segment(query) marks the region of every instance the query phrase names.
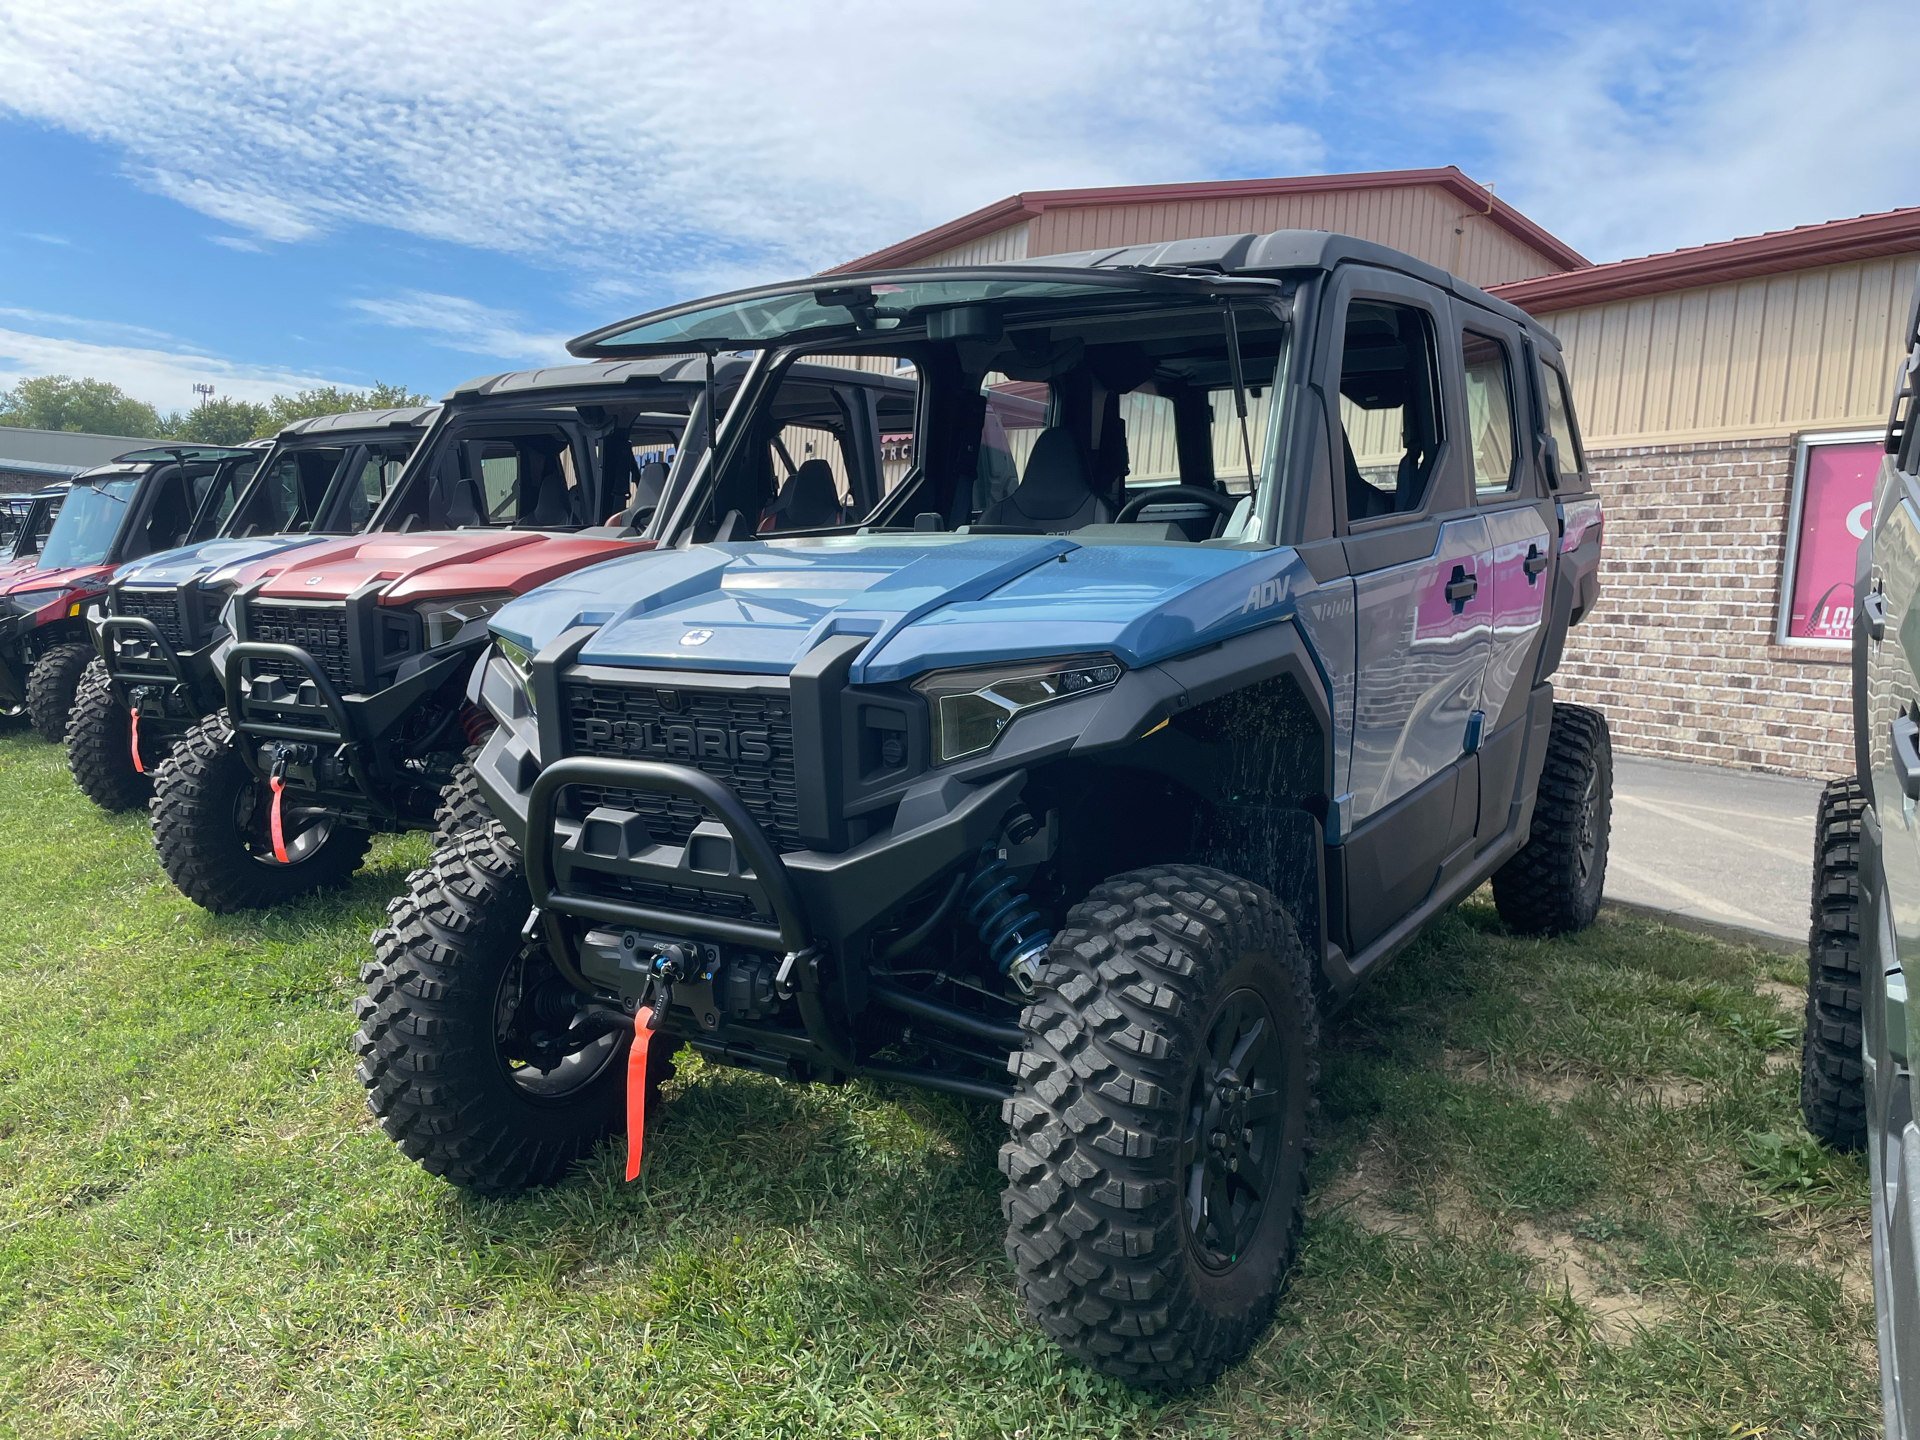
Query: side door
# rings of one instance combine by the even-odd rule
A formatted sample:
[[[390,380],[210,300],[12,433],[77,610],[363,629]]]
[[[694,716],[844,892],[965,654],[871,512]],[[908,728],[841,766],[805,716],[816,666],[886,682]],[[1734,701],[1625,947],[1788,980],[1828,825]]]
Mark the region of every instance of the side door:
[[[1492,584],[1483,573],[1490,548],[1488,520],[1477,510],[1460,446],[1447,418],[1460,412],[1458,354],[1444,342],[1452,330],[1452,303],[1438,291],[1409,277],[1357,268],[1341,271],[1332,290],[1327,375],[1338,367],[1338,406],[1331,422],[1337,515],[1355,588],[1355,685],[1348,793],[1338,798],[1344,847],[1348,932],[1356,953],[1427,898],[1446,871],[1470,859],[1478,808],[1478,784],[1468,743],[1491,651]]]
[[[1491,589],[1490,650],[1475,723],[1471,722],[1467,748],[1478,755],[1479,812],[1475,848],[1483,848],[1504,833],[1512,811],[1528,729],[1529,699],[1541,654],[1557,544],[1554,501],[1536,460],[1545,417],[1535,413],[1526,366],[1530,355],[1517,325],[1480,307],[1456,302],[1454,344],[1460,352],[1462,392],[1461,434],[1476,506],[1489,527],[1481,577]]]

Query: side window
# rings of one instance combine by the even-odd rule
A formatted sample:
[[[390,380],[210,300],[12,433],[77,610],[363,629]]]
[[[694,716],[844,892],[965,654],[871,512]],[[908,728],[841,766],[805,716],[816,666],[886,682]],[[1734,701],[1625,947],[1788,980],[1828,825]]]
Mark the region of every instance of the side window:
[[[1348,519],[1353,522],[1384,515],[1419,511],[1435,468],[1441,436],[1437,398],[1435,337],[1429,316],[1417,307],[1357,298],[1349,304],[1344,334],[1339,390]]]
[[[1568,383],[1564,374],[1554,366],[1543,365],[1543,387],[1547,403],[1549,429],[1558,450],[1561,476],[1586,471],[1586,466],[1580,442]]]
[[[1506,346],[1495,338],[1465,330],[1461,336],[1468,447],[1472,461],[1476,494],[1482,498],[1506,493],[1512,488],[1516,475],[1517,438],[1514,423],[1512,368]]]
[[[519,476],[519,455],[513,443],[501,441],[485,443],[479,447],[478,465],[483,495],[484,519],[489,522],[502,518],[513,496]]]

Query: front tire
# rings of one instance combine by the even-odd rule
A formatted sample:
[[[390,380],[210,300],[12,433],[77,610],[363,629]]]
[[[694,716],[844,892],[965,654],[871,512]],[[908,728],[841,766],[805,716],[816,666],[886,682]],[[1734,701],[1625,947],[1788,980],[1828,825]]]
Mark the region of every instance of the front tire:
[[[26,710],[33,728],[50,743],[61,743],[82,675],[95,656],[92,646],[77,642],[67,642],[50,647],[33,666],[29,673],[26,694]]]
[[[1863,1052],[1863,938],[1861,931],[1860,853],[1863,815],[1868,801],[1859,780],[1850,777],[1828,783],[1821,798],[1817,817],[1809,944],[1809,979],[1803,1038],[1801,1106],[1806,1129],[1815,1137],[1840,1150],[1858,1150],[1866,1144],[1867,1114]]]
[[[468,833],[482,829],[496,819],[480,788],[474,763],[482,747],[474,746],[465,751],[461,760],[453,767],[451,779],[440,791],[440,803],[435,812],[432,842],[437,851]]]
[[[1064,1349],[1103,1374],[1151,1385],[1189,1387],[1205,1383],[1245,1353],[1266,1325],[1294,1254],[1302,1220],[1318,1025],[1310,961],[1289,917],[1263,888],[1209,867],[1161,866],[1122,874],[1095,888],[1051,944],[1034,1002],[1021,1016],[1027,1044],[1014,1058],[1018,1091],[1002,1108],[1012,1137],[1001,1151],[1008,1250],[1030,1316]]]
[[[359,1068],[369,1110],[403,1152],[432,1173],[476,1194],[503,1194],[555,1183],[623,1124],[630,1029],[601,1035],[568,1054],[553,1042],[566,1034],[574,995],[539,942],[521,937],[529,903],[518,848],[496,821],[435,852],[428,866],[411,876],[408,894],[389,903],[387,925],[374,934],[375,959],[361,971],[366,993],[357,1004]],[[672,1043],[663,1036],[650,1047],[647,1080],[651,1091],[672,1073]]]
[[[155,775],[150,810],[153,842],[163,868],[182,893],[204,908],[217,913],[264,909],[347,883],[371,847],[371,835],[324,813],[285,811],[283,836],[289,863],[281,864],[274,855],[269,830],[270,795],[238,754],[224,713],[215,713],[187,732]]]
[[[1584,707],[1555,703],[1545,758],[1539,778],[1529,840],[1491,878],[1497,912],[1512,932],[1547,936],[1580,931],[1593,923],[1603,896],[1609,844],[1613,772],[1608,724],[1602,712]]]
[[[152,772],[163,755],[154,753],[163,748],[151,741],[142,741],[142,758],[146,774],[134,767],[132,749],[132,722],[129,712],[117,702],[103,662],[96,657],[84,668],[64,734],[68,768],[81,792],[105,811],[120,812],[144,806],[152,796]]]

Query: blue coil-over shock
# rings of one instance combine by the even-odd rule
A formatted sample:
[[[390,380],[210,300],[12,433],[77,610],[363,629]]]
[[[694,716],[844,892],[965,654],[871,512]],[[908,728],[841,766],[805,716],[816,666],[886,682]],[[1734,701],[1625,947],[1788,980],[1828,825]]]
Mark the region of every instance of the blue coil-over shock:
[[[967,919],[975,925],[995,967],[1011,979],[1022,994],[1032,994],[1038,967],[1052,937],[997,848],[989,844],[980,854],[978,869],[964,892]]]

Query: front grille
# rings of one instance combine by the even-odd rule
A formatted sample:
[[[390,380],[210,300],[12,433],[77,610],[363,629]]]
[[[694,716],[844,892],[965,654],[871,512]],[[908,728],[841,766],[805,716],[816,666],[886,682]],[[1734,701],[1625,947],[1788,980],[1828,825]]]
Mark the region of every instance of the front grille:
[[[790,701],[785,695],[666,689],[647,686],[570,681],[563,685],[569,754],[656,760],[693,766],[729,787],[782,851],[800,849]],[[641,814],[656,843],[683,844],[704,814],[696,803],[677,797],[593,786],[575,786],[571,791],[580,814],[601,804]]]
[[[194,638],[188,634],[181,618],[178,590],[170,588],[141,590],[123,589],[117,595],[114,607],[115,614],[146,619],[152,622],[171,647],[177,651],[191,648]]]
[[[352,689],[347,622],[344,605],[298,606],[251,602],[246,611],[247,640],[292,645],[305,649],[332,683],[341,690]],[[308,678],[307,672],[295,662],[259,659],[251,662],[255,676],[277,675],[295,684]]]

